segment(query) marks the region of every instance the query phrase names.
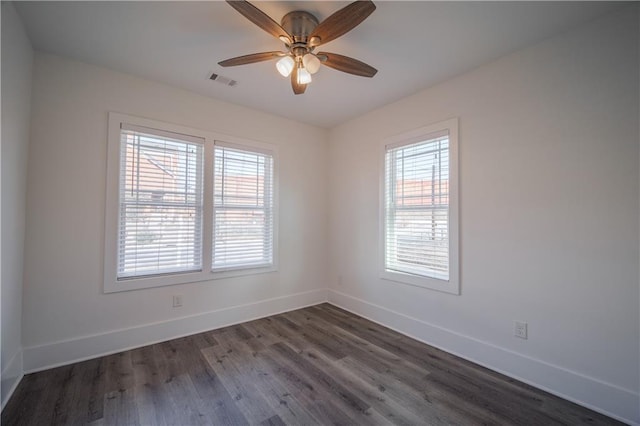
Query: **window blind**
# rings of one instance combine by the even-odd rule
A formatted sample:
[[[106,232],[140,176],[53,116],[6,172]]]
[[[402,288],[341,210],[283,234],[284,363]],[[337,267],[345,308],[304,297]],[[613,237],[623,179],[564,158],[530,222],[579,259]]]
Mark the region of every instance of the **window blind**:
[[[385,160],[385,269],[391,271],[446,280],[449,278],[449,133],[435,135],[425,140],[386,147]]]
[[[263,152],[242,147],[216,142],[214,154],[214,229],[212,259],[212,270],[217,271],[241,268],[273,265],[273,154],[267,151]]]
[[[181,272],[197,271],[202,269],[203,166],[203,141],[195,137],[122,124],[121,128],[119,200],[120,204],[118,246],[118,279],[123,279]]]

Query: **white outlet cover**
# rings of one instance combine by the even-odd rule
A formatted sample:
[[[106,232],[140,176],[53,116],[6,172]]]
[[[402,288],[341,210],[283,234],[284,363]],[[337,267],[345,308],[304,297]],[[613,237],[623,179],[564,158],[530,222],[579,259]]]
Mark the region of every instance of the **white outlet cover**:
[[[514,321],[514,336],[524,339],[528,339],[528,326],[526,322],[518,321]]]
[[[181,307],[183,303],[182,295],[174,295],[173,298],[173,307]]]

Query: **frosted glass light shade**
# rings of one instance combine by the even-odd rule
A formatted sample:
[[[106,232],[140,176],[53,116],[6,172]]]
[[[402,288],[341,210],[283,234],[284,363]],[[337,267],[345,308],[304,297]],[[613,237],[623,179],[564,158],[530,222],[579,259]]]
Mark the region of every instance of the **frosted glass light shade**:
[[[307,53],[302,59],[304,66],[309,73],[314,74],[320,69],[321,62],[315,55]]]
[[[277,69],[280,74],[285,77],[288,77],[291,73],[294,67],[294,61],[290,56],[286,56],[277,61],[276,66]]]
[[[311,82],[312,81],[311,74],[303,67],[302,67],[298,70],[297,81],[298,79],[298,84],[307,84]]]

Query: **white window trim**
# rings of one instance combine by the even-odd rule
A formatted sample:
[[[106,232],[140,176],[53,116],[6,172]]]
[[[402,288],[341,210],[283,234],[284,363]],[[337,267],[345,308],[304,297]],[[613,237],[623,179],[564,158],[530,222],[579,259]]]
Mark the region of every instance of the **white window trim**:
[[[258,142],[241,142],[236,138],[215,138],[213,144],[228,147],[247,150],[248,149],[258,152],[272,155],[273,161],[272,171],[273,175],[272,188],[271,188],[273,199],[272,214],[273,218],[272,241],[273,246],[272,261],[272,265],[240,266],[232,266],[211,271],[214,279],[219,279],[231,277],[250,275],[277,271],[278,257],[278,196],[278,157],[276,147],[272,145]],[[210,245],[208,254],[209,270],[212,270],[212,249],[213,245]],[[211,216],[211,224],[213,224],[213,199],[210,208],[212,209]],[[214,168],[212,164],[210,171],[211,175],[211,182],[213,182],[213,174]],[[212,159],[214,157],[208,156]]]
[[[106,182],[104,275],[103,292],[109,293],[180,284],[191,283],[278,271],[278,171],[279,167],[278,146],[208,131],[200,130],[150,119],[110,112],[108,118],[107,173]],[[203,220],[203,248],[202,271],[178,273],[117,280],[118,257],[119,198],[120,148],[120,132],[122,123],[204,139],[204,186],[203,201],[204,205]],[[213,155],[215,141],[221,141],[249,149],[272,152],[273,159],[273,264],[266,267],[252,267],[214,272],[212,270],[213,208]]]
[[[379,252],[380,278],[396,282],[458,295],[460,294],[459,238],[459,171],[458,148],[458,118],[453,118],[417,129],[387,138],[382,141],[379,165],[380,169],[379,198]],[[409,144],[429,139],[447,131],[449,135],[450,163],[449,188],[450,192],[449,209],[449,279],[446,280],[413,275],[399,272],[386,270],[385,265],[385,249],[386,245],[385,226],[386,221],[385,200],[385,157],[387,148]]]

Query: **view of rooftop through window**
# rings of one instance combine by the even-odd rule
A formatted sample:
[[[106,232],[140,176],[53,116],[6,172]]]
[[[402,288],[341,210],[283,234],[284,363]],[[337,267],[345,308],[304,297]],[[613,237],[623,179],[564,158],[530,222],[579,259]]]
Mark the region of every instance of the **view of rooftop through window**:
[[[202,268],[201,249],[202,204],[202,172],[203,150],[202,145],[130,130],[121,130],[120,228],[118,278],[124,278],[180,271],[198,270]]]
[[[273,263],[272,241],[273,237],[273,201],[272,192],[273,160],[272,155],[216,144],[214,159],[214,217],[213,270],[238,266],[263,266]]]
[[[448,227],[449,207],[449,136],[442,136],[432,139],[401,146],[387,150],[385,161],[385,204],[386,222],[385,237],[386,241],[385,254],[385,268],[389,270],[444,279],[448,279],[449,269],[449,231]]]

